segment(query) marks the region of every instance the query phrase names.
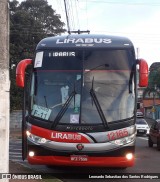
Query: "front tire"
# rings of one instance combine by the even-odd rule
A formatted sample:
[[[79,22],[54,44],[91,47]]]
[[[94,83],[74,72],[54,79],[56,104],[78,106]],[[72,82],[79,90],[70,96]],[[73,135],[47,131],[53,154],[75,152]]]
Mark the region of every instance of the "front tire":
[[[149,147],[153,147],[153,143],[149,135],[148,141],[148,145]]]

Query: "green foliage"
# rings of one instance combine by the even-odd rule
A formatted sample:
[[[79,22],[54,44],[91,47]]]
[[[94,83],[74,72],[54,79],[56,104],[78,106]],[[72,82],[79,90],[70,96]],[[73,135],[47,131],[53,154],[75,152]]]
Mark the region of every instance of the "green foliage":
[[[10,101],[10,106],[11,110],[13,110],[22,109],[23,97],[23,91],[22,89],[17,87],[16,84],[15,76],[16,72],[15,74],[15,69],[12,69],[10,73],[11,73],[11,86],[10,90],[11,88]]]
[[[22,104],[21,106],[23,96],[22,90],[16,87],[15,80],[15,71],[16,67],[13,67],[13,64],[17,65],[20,60],[28,58],[34,58],[34,54],[36,46],[40,40],[48,36],[53,36],[58,35],[67,31],[63,28],[65,24],[60,20],[60,15],[56,14],[55,9],[54,11],[50,5],[49,7],[47,0],[26,0],[20,3],[16,0],[9,1],[10,9],[10,64],[11,92],[10,96],[11,104],[11,109],[22,109]]]
[[[155,87],[155,84],[158,88],[160,85],[160,63],[158,62],[153,63],[150,67],[149,80],[149,85],[150,89],[151,87]]]
[[[149,81],[148,86],[145,90],[143,95],[144,95],[145,98],[146,96],[151,94],[152,93],[156,94],[158,98],[159,96],[160,98],[159,88],[160,90],[160,63],[158,62],[153,63],[150,67],[149,72],[150,70],[149,75]]]

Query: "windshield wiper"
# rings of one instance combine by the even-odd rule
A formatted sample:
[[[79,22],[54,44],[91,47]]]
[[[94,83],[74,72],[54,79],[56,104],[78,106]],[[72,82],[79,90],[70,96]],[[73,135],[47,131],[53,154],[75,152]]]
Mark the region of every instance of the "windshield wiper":
[[[48,106],[46,96],[44,96],[44,97],[46,108],[48,108]]]
[[[57,115],[52,125],[51,124],[51,129],[54,129],[57,125],[65,113],[68,108],[71,101],[74,96],[74,108],[75,106],[75,95],[77,94],[75,90],[75,82],[74,84],[74,90],[70,95],[66,102],[65,103],[62,107],[58,114]],[[104,114],[98,101],[93,89],[93,83],[94,79],[93,77],[92,84],[92,89],[90,91],[91,97],[92,97],[95,104],[98,112],[105,128],[109,129],[108,124],[105,118]],[[101,65],[100,65],[96,67],[91,69],[90,71],[94,70],[95,69],[103,66],[108,67],[110,66],[107,64],[103,64]],[[79,82],[78,80],[77,82]]]
[[[75,96],[77,94],[75,90],[75,83],[74,85],[74,90],[70,95],[66,101],[57,115],[52,125],[51,124],[51,129],[55,128],[56,127],[58,123],[61,119],[68,108],[69,105],[72,99],[74,97],[74,102],[75,104],[75,99],[74,95]]]
[[[92,83],[92,88],[90,90],[90,94],[92,98],[98,112],[103,124],[106,129],[109,129],[108,123],[105,117],[100,105],[96,95],[93,88],[94,81],[94,77],[93,76]]]

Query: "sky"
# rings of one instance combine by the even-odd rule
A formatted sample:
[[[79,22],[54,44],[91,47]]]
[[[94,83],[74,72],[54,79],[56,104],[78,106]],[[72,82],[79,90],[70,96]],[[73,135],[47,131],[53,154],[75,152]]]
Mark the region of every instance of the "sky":
[[[90,33],[97,34],[115,35],[128,37],[133,43],[136,51],[136,53],[138,49],[138,57],[146,60],[149,66],[154,62],[160,62],[160,0],[65,0],[69,19],[69,24],[70,30],[90,30]],[[67,24],[65,11],[64,0],[48,0],[48,4],[51,5],[54,10],[61,16],[61,20],[66,24],[66,30],[67,28]]]

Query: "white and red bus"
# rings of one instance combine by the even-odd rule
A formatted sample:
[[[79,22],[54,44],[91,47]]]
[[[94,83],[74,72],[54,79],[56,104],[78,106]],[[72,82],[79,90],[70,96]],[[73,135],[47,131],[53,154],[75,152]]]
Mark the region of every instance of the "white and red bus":
[[[63,36],[49,37],[41,40],[37,46],[34,60],[26,59],[19,62],[16,72],[16,78],[17,86],[24,88],[24,102],[22,126],[22,151],[23,160],[27,158],[29,164],[37,164],[71,166],[93,166],[126,168],[134,165],[135,157],[135,136],[136,132],[135,125],[137,102],[137,82],[139,79],[139,87],[145,87],[148,83],[148,66],[146,61],[142,59],[136,59],[133,44],[129,39],[123,37],[102,35],[80,34],[72,34]],[[137,74],[137,65],[139,65],[139,74]]]

